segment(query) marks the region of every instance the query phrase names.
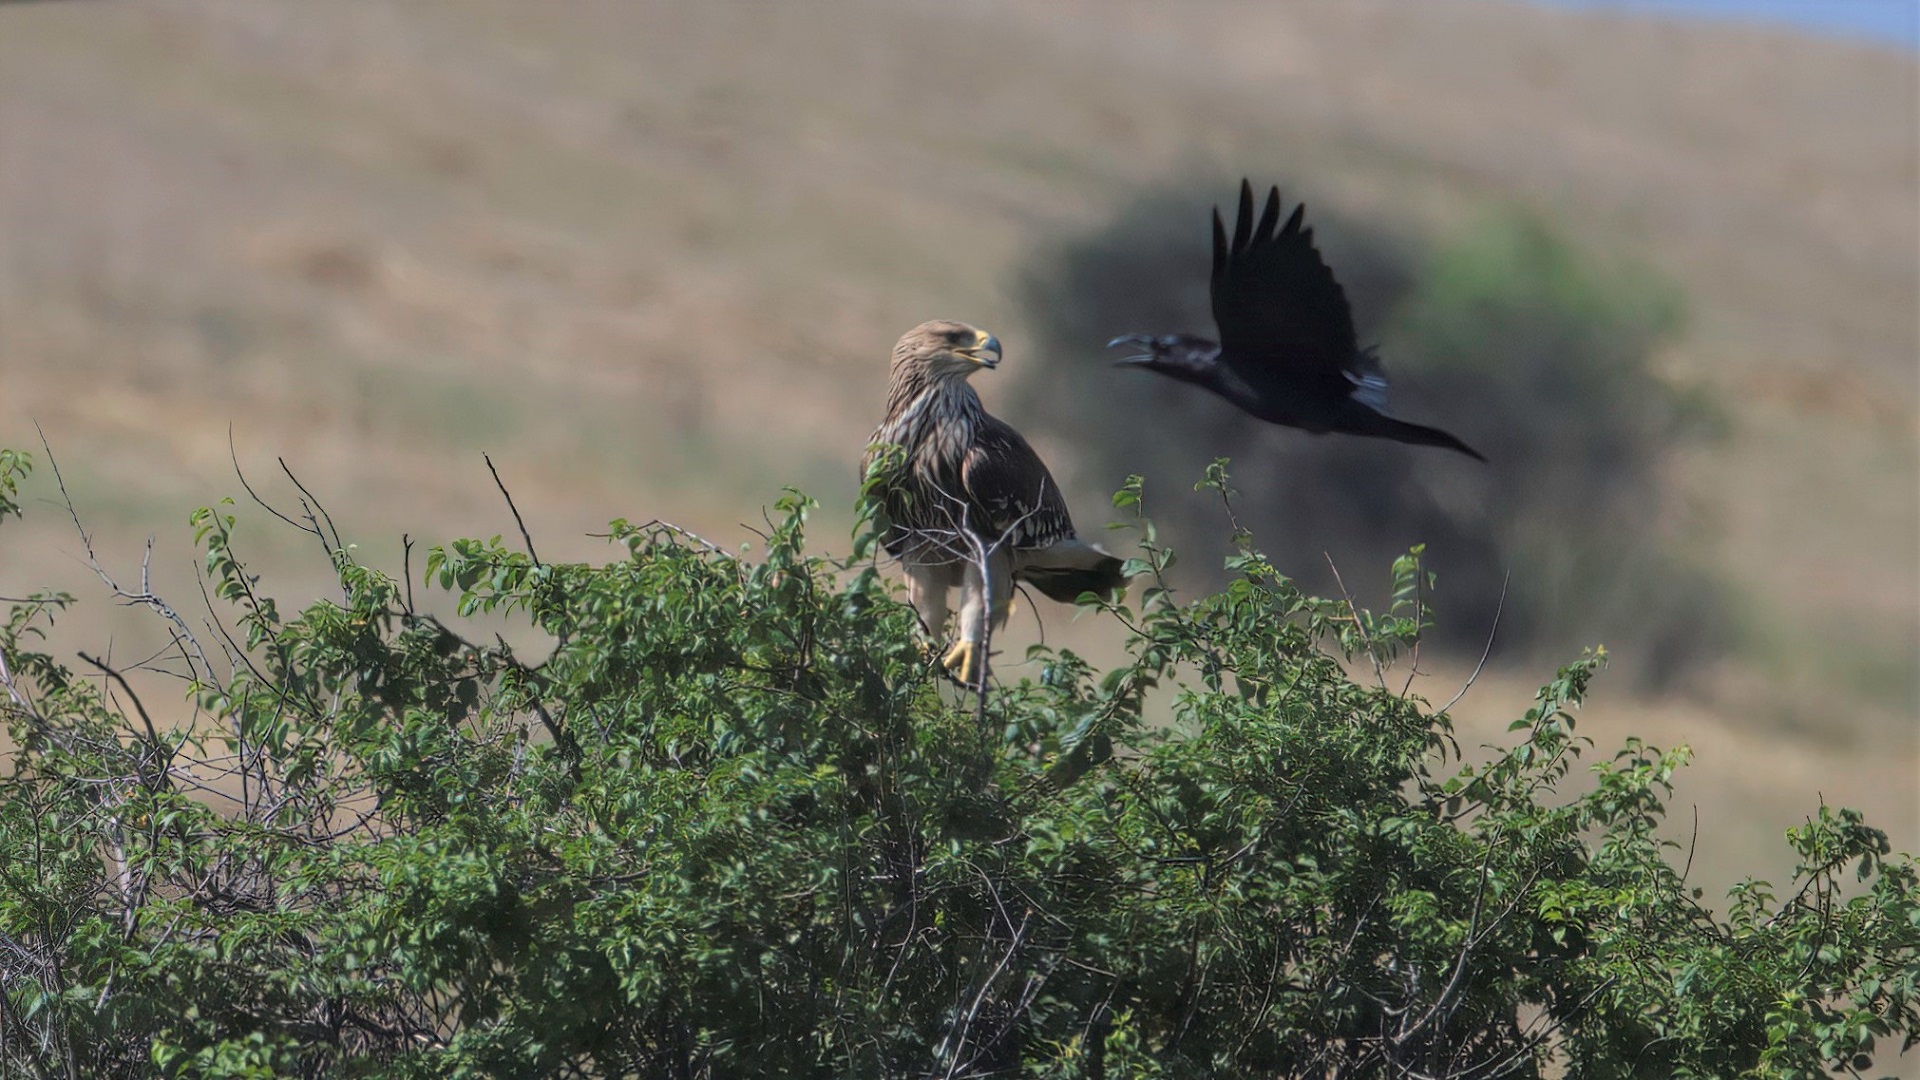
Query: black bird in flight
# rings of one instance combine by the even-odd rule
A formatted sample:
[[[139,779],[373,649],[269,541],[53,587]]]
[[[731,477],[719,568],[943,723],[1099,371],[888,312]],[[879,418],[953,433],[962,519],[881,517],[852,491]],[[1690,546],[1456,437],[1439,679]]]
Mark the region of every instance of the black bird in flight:
[[[1281,204],[1277,187],[1272,188],[1256,225],[1251,185],[1243,179],[1234,233],[1230,243],[1217,207],[1214,211],[1211,306],[1221,339],[1217,342],[1186,334],[1131,334],[1114,339],[1108,347],[1128,346],[1143,350],[1121,362],[1206,388],[1259,419],[1316,433],[1339,432],[1452,449],[1485,462],[1484,456],[1445,431],[1400,420],[1386,414],[1388,384],[1372,348],[1360,348],[1345,292],[1314,246],[1312,229],[1303,227],[1304,204],[1298,206],[1277,233]]]

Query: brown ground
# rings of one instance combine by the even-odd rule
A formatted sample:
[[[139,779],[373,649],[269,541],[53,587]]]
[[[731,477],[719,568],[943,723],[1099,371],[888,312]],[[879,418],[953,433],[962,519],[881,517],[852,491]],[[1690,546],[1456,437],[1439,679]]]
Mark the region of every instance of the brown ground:
[[[600,556],[588,533],[613,516],[664,517],[733,539],[785,482],[829,500],[820,539],[838,546],[854,459],[881,406],[881,358],[902,329],[937,315],[988,325],[1025,364],[1016,268],[1039,236],[1096,225],[1138,185],[1191,172],[1309,178],[1316,200],[1416,229],[1443,231],[1504,200],[1530,206],[1594,249],[1649,260],[1684,288],[1695,318],[1665,364],[1709,389],[1733,420],[1731,436],[1676,463],[1675,484],[1714,524],[1705,552],[1739,580],[1752,644],[1702,698],[1633,701],[1602,681],[1587,730],[1608,750],[1629,732],[1700,751],[1679,798],[1683,834],[1698,804],[1705,879],[1788,870],[1778,833],[1825,799],[1864,808],[1907,849],[1920,847],[1915,654],[1920,648],[1920,145],[1920,66],[1895,52],[1752,31],[1581,15],[1484,0],[1254,2],[829,0],[808,4],[443,1],[320,3],[183,0],[156,4],[0,6],[0,445],[33,447],[41,424],[110,566],[133,577],[144,536],[156,534],[155,584],[193,597],[187,511],[233,493],[227,432],[260,487],[287,498],[273,458],[283,455],[373,559],[397,567],[400,532],[429,540],[513,530],[478,455],[493,453],[549,558]],[[88,597],[61,642],[135,655],[153,636],[89,590],[70,527],[50,505],[5,528],[0,596],[58,583]],[[320,582],[299,538],[254,513],[240,536],[289,602],[313,596]],[[1486,677],[1461,711],[1492,740],[1525,700],[1527,679]],[[1050,626],[1077,641],[1102,631],[1055,613]]]

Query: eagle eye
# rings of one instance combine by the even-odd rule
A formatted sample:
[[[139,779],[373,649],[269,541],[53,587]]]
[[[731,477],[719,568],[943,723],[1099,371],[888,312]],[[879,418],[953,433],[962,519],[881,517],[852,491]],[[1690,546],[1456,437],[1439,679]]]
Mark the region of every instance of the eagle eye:
[[[958,344],[968,339],[972,336],[961,330],[953,330],[945,332],[944,336],[949,343]]]

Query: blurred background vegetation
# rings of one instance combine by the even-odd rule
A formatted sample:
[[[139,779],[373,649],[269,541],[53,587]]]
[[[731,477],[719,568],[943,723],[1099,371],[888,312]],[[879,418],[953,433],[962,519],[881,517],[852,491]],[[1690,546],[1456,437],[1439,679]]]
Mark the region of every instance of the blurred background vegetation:
[[[238,489],[231,454],[268,498],[292,504],[283,457],[371,563],[399,573],[402,533],[421,541],[515,530],[478,454],[491,452],[547,559],[604,558],[607,519],[663,517],[733,544],[784,484],[799,484],[849,522],[857,458],[883,404],[885,355],[901,331],[931,316],[967,319],[1001,336],[1008,363],[976,383],[1070,481],[1081,531],[1099,534],[1111,489],[1126,472],[1147,473],[1149,508],[1177,532],[1192,589],[1212,573],[1220,521],[1190,487],[1207,459],[1232,456],[1241,509],[1289,570],[1318,587],[1328,553],[1363,601],[1385,589],[1387,554],[1428,543],[1449,650],[1428,650],[1416,690],[1444,702],[1467,676],[1510,570],[1502,666],[1482,676],[1458,710],[1465,744],[1493,738],[1570,646],[1602,641],[1623,661],[1583,722],[1603,745],[1629,732],[1699,751],[1675,802],[1699,805],[1702,873],[1751,873],[1815,799],[1863,808],[1906,848],[1920,847],[1920,252],[1920,65],[1911,53],[1766,29],[1484,0],[1219,3],[828,0],[808,5],[651,2],[562,6],[479,0],[315,4],[189,0],[169,5],[0,4],[0,445],[33,448],[44,429],[104,560],[132,579],[153,535],[153,586],[187,608],[199,598],[186,513]],[[1204,327],[1206,214],[1245,174],[1304,198],[1408,417],[1452,428],[1495,462],[1257,427],[1196,391],[1110,368],[1101,344],[1120,331]],[[145,624],[100,598],[44,465],[0,554],[0,596],[63,586],[89,599],[56,630],[56,645],[142,657],[164,645]],[[236,543],[291,605],[331,588],[305,537],[244,512]],[[1110,627],[1042,605],[1047,639],[1111,659]],[[1040,632],[1022,604],[1005,669]]]
[[[1236,515],[1290,574],[1321,594],[1337,595],[1350,574],[1359,600],[1378,605],[1385,586],[1372,571],[1417,543],[1441,581],[1439,644],[1477,656],[1498,617],[1502,658],[1540,663],[1594,641],[1610,642],[1643,684],[1662,689],[1725,654],[1731,642],[1728,597],[1711,570],[1686,559],[1686,523],[1662,472],[1679,447],[1712,431],[1708,399],[1680,388],[1654,370],[1654,351],[1681,333],[1683,304],[1674,284],[1644,265],[1601,266],[1534,217],[1503,208],[1432,244],[1324,213],[1309,217],[1357,312],[1363,343],[1381,344],[1401,414],[1454,429],[1489,457],[1488,465],[1396,444],[1280,432],[1201,392],[1090,361],[1089,347],[1123,329],[1213,333],[1206,288],[1209,235],[1200,207],[1232,194],[1231,180],[1147,192],[1106,226],[1037,251],[1022,291],[1042,354],[1061,361],[1019,368],[1013,410],[1029,424],[1052,424],[1070,436],[1087,488],[1114,487],[1134,471],[1154,484],[1154,510],[1189,560],[1181,577],[1201,589],[1219,584],[1225,519],[1215,497],[1189,493],[1208,460],[1227,455],[1243,499]]]

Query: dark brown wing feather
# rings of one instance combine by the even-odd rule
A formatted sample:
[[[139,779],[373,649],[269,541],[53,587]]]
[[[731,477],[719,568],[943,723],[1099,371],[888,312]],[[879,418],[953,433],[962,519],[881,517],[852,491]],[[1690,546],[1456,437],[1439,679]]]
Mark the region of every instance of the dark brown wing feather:
[[[1300,205],[1276,232],[1281,204],[1277,188],[1272,188],[1256,225],[1251,185],[1243,180],[1233,235],[1230,243],[1217,208],[1213,218],[1212,307],[1223,348],[1223,359],[1241,369],[1277,368],[1295,376],[1345,379],[1341,372],[1353,364],[1358,350],[1351,310],[1344,291],[1314,245],[1312,229],[1303,227],[1304,204]]]
[[[961,487],[969,504],[971,529],[992,544],[1005,535],[1012,550],[1043,548],[1074,537],[1073,526],[1060,489],[1035,451],[1016,430],[994,417],[985,416],[978,430],[961,466]]]

